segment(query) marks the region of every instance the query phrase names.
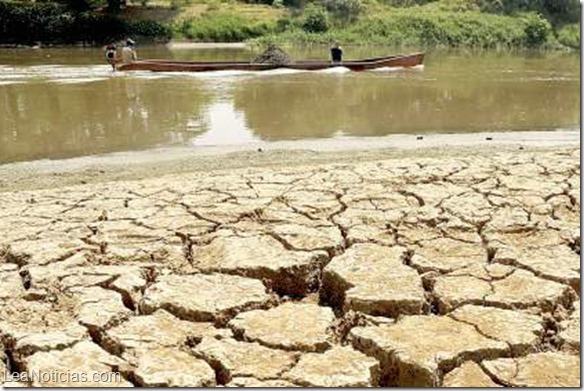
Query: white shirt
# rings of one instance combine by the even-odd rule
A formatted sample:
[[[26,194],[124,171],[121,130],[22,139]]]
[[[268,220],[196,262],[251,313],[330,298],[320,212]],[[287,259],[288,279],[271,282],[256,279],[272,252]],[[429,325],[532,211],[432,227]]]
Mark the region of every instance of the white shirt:
[[[127,46],[122,49],[122,59],[124,64],[127,64],[137,60],[137,55],[134,49],[130,47]]]

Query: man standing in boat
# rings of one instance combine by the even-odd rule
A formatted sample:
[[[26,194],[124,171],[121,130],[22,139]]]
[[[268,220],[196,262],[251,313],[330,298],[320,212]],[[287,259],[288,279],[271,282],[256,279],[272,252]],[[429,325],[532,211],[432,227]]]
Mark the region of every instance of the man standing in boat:
[[[342,61],[343,51],[338,42],[335,42],[332,46],[330,50],[331,54],[331,59],[332,63],[341,63]]]
[[[124,64],[128,64],[137,61],[137,56],[134,46],[135,48],[135,43],[132,39],[128,38],[126,41],[126,45],[125,46],[122,50],[122,60]]]
[[[107,45],[105,51],[106,60],[112,67],[112,71],[114,72],[116,71],[117,51],[116,45],[112,43],[112,44]]]

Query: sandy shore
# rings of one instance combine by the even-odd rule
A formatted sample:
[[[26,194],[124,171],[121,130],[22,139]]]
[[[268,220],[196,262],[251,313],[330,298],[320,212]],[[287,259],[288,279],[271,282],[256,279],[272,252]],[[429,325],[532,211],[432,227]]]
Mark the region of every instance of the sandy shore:
[[[339,162],[352,163],[388,159],[473,155],[478,154],[488,155],[497,152],[506,151],[539,150],[543,151],[559,147],[574,147],[580,144],[580,131],[569,131],[450,134],[430,134],[422,137],[414,135],[399,135],[353,139],[349,138],[299,141],[289,141],[214,147],[164,148],[136,152],[120,153],[51,161],[46,160],[0,165],[0,192],[17,190],[46,188],[88,183],[98,183],[116,180],[132,180],[156,177],[160,175],[253,167],[282,167]]]
[[[18,372],[119,372],[121,376],[105,379],[113,386],[396,386],[578,386],[580,382],[580,146],[567,143],[561,146],[491,145],[358,151],[251,151],[139,162],[107,159],[70,165],[60,162],[19,164],[0,167],[4,191],[0,194],[0,374],[7,367]],[[85,382],[66,378],[8,379],[8,385],[104,385],[91,378]]]

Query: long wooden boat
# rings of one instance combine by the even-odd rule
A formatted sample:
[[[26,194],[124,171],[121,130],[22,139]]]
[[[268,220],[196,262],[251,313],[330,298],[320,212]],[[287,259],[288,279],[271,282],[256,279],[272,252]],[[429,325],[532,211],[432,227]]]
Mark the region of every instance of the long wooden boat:
[[[142,60],[120,65],[117,70],[124,71],[142,71],[165,72],[194,72],[228,70],[253,71],[261,71],[282,68],[302,70],[320,70],[342,66],[354,71],[361,71],[379,68],[390,67],[410,67],[421,65],[424,59],[424,53],[414,53],[406,55],[396,55],[358,60],[350,60],[339,63],[333,63],[329,61],[302,61],[294,62],[284,65],[238,61],[226,61],[208,62],[186,61],[160,60]]]

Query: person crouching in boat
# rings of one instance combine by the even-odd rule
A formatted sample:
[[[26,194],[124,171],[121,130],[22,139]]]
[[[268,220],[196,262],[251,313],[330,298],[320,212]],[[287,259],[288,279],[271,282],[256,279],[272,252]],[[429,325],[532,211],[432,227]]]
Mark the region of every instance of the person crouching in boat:
[[[330,50],[331,54],[331,59],[332,63],[341,63],[342,61],[343,51],[338,42],[335,42],[332,46]]]
[[[122,60],[124,64],[128,64],[137,61],[137,55],[135,49],[135,42],[131,39],[128,38],[126,41],[126,44],[122,50]]]
[[[116,69],[117,53],[117,48],[115,44],[110,44],[106,46],[105,53],[106,61],[112,66],[112,70],[114,73]]]

